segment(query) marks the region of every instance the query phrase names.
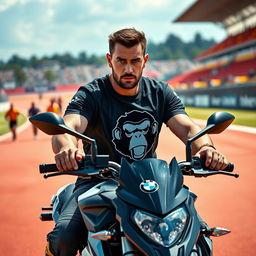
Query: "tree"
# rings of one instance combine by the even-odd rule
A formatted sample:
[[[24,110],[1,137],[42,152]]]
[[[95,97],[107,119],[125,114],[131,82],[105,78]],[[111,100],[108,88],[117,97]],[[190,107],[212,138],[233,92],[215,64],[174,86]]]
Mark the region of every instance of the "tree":
[[[65,53],[62,57],[61,59],[62,61],[65,65],[66,66],[74,66],[78,64],[77,58],[76,60],[70,53]]]
[[[29,61],[29,66],[36,69],[40,64],[40,60],[34,55],[32,55]]]
[[[173,53],[175,53],[180,50],[183,50],[184,46],[184,42],[178,37],[172,34],[170,34],[167,38],[165,43],[167,47],[168,46],[171,49]]]
[[[83,64],[87,64],[88,60],[88,58],[86,52],[81,52],[80,54],[79,52],[78,59],[79,63],[85,65]]]
[[[15,65],[19,65],[21,67],[26,67],[28,66],[28,62],[27,60],[22,58],[15,54],[16,55],[14,55],[8,60],[7,65],[11,66]]]
[[[22,87],[26,81],[27,80],[27,76],[25,72],[23,70],[19,65],[14,65],[14,74],[15,82],[17,87]]]
[[[184,42],[177,36],[173,34],[169,34],[164,42],[156,43],[149,41],[147,47],[147,51],[150,55],[150,60],[165,60],[176,59],[181,58],[192,59],[202,52],[208,49],[216,43],[213,39],[207,40],[202,37],[200,33],[197,33],[194,38],[191,42]],[[93,54],[89,56],[85,51],[81,51],[75,59],[70,53],[60,54],[55,54],[50,57],[45,57],[38,59],[34,56],[31,57],[29,61],[22,58],[17,55],[13,55],[5,64],[0,59],[0,69],[3,70],[13,69],[13,65],[17,64],[21,67],[31,67],[35,68],[39,65],[44,61],[49,60],[58,62],[61,66],[63,68],[67,66],[72,66],[89,64],[98,66],[106,63],[105,57]]]
[[[48,69],[44,71],[44,77],[47,81],[50,86],[54,80],[55,81],[57,77],[56,76],[54,72],[52,70]]]
[[[200,49],[201,48],[205,45],[204,44],[202,37],[200,33],[196,33],[195,35],[194,42],[195,46]]]
[[[4,68],[4,63],[1,59],[0,62],[0,70]]]
[[[172,51],[168,46],[164,45],[160,48],[161,50],[162,51],[158,51],[155,55],[155,58],[158,60],[166,60],[173,59],[173,55]]]
[[[105,57],[103,56],[99,57],[94,54],[92,54],[88,59],[87,63],[93,65],[100,66],[104,64],[105,63],[106,63]]]

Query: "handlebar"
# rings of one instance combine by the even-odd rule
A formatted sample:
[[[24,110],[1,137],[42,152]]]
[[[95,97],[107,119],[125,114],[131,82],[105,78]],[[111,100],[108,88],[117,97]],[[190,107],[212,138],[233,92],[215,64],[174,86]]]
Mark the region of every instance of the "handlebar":
[[[78,164],[78,169],[76,170],[64,171],[62,172],[58,170],[56,164],[43,164],[39,165],[39,173],[44,174],[44,178],[47,178],[55,176],[64,175],[69,175],[78,176],[86,178],[89,178],[93,176],[97,176],[103,178],[108,179],[108,177],[103,175],[107,173],[107,172],[111,172],[112,177],[118,178],[120,169],[121,168],[119,164],[111,161],[106,161],[106,159],[104,155],[96,164],[96,166],[91,164],[93,163],[86,161],[89,159],[87,158],[84,160],[77,162]]]
[[[179,162],[179,165],[181,170],[184,176],[185,175],[197,177],[206,177],[208,176],[220,174],[225,175],[232,176],[238,179],[239,175],[240,174],[234,173],[231,172],[234,170],[234,164],[230,162],[224,170],[216,170],[208,169],[205,165],[205,159],[201,159],[198,157],[193,157],[192,162],[187,162],[183,161]]]
[[[108,179],[108,177],[103,175],[106,173],[110,173],[112,178],[118,179],[120,168],[121,168],[119,164],[111,161],[104,160],[105,164],[103,166],[103,162],[97,166],[93,165],[85,159],[79,162],[78,163],[78,169],[76,170],[65,171],[63,172],[58,171],[56,164],[42,164],[38,167],[41,174],[45,174],[44,177],[45,178],[62,175],[71,175],[78,176],[86,178],[89,178],[93,176],[97,176],[103,178]],[[230,162],[224,170],[214,170],[205,168],[205,159],[201,159],[198,157],[193,157],[192,162],[180,161],[179,164],[180,169],[184,175],[198,177],[205,177],[219,174],[231,176],[238,178],[240,175],[231,172],[234,170],[234,164]]]

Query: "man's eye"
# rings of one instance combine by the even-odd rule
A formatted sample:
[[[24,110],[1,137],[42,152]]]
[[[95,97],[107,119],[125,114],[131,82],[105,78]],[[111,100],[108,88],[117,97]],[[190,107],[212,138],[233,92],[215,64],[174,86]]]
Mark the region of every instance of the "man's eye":
[[[136,64],[141,62],[141,60],[139,59],[135,59],[131,61],[133,62],[131,63]]]
[[[125,60],[123,59],[118,59],[118,62],[121,63],[125,63]]]

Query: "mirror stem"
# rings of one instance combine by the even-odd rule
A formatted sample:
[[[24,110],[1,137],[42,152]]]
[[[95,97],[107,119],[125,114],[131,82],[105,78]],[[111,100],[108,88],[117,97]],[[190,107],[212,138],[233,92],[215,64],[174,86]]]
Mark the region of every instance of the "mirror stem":
[[[98,153],[97,150],[97,145],[95,140],[94,140],[91,146],[92,150],[91,154],[92,152],[92,160],[95,164],[97,153]]]
[[[192,141],[188,140],[186,146],[186,160],[187,162],[191,162],[192,160],[192,155],[191,142]]]

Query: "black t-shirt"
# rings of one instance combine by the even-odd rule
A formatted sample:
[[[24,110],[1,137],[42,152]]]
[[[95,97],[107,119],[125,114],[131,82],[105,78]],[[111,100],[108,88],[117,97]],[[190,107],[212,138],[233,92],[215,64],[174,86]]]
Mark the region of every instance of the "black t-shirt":
[[[99,154],[109,154],[112,161],[120,162],[121,158],[125,157],[129,162],[145,158],[153,157],[158,143],[158,139],[162,124],[167,122],[170,118],[177,114],[186,114],[182,103],[179,98],[175,93],[165,82],[161,82],[147,77],[142,77],[140,81],[140,87],[136,96],[124,96],[117,93],[112,86],[108,76],[105,77],[99,78],[84,86],[81,86],[70,102],[66,110],[65,115],[72,114],[79,114],[85,117],[88,121],[88,126],[86,130],[85,135],[96,140]]]

